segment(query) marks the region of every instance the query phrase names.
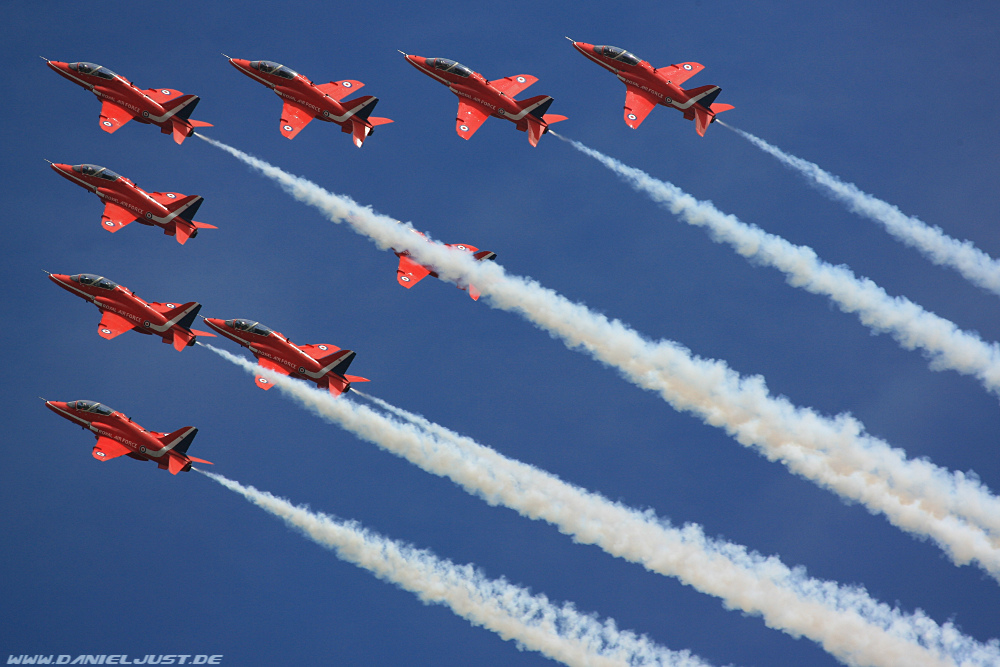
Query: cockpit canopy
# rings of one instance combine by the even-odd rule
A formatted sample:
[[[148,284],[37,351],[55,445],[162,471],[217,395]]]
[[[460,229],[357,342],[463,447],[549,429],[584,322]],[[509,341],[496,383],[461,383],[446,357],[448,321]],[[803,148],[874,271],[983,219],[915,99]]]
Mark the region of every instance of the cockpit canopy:
[[[113,411],[106,406],[98,402],[83,400],[68,402],[67,407],[81,411],[90,412],[105,416],[111,415]]]
[[[252,333],[263,336],[268,336],[272,334],[273,330],[257,322],[244,319],[234,319],[225,321],[226,325],[238,330]]]
[[[117,75],[110,70],[101,66],[92,63],[84,62],[76,62],[68,65],[71,69],[82,74],[87,74],[110,80],[115,78]]]
[[[464,77],[468,77],[474,74],[472,70],[460,64],[455,61],[443,58],[433,58],[426,61],[427,65],[443,71]]]
[[[295,78],[298,74],[289,68],[271,61],[261,60],[259,61],[252,61],[250,64],[251,67],[265,74],[272,74],[290,80]]]
[[[612,46],[602,45],[593,47],[596,53],[630,65],[638,65],[641,61],[638,57],[620,48]]]
[[[74,165],[73,170],[84,175],[97,177],[111,181],[115,181],[122,177],[118,174],[106,168],[96,165],[88,164]]]
[[[77,282],[83,285],[93,285],[103,289],[111,290],[119,286],[118,284],[103,277],[92,274],[78,274],[69,277],[72,281]]]

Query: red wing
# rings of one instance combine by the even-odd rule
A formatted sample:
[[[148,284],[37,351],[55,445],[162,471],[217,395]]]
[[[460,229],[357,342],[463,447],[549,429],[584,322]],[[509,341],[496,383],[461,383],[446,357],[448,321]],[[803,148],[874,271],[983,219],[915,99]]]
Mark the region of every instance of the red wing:
[[[313,113],[304,107],[288,100],[284,100],[283,108],[280,123],[280,129],[282,134],[289,139],[293,138],[315,117]]]
[[[135,214],[113,203],[108,202],[102,215],[102,226],[108,231],[113,233],[136,220]]]
[[[627,86],[627,91],[624,112],[624,118],[625,122],[630,128],[635,129],[639,127],[649,113],[657,104],[657,100],[649,94],[633,86]]]
[[[289,375],[290,371],[277,363],[266,358],[258,357],[258,364],[264,368],[282,375]],[[269,390],[273,385],[270,380],[259,375],[255,377],[255,381],[258,387],[265,390]]]
[[[344,80],[342,81],[332,82],[325,84],[316,85],[315,88],[323,93],[336,100],[339,101],[348,95],[362,88],[365,84],[359,81],[353,80]]]
[[[148,195],[159,203],[168,208],[173,207],[186,197],[186,195],[174,192],[152,192]]]
[[[133,113],[114,103],[105,99],[102,103],[101,113],[99,122],[102,130],[109,133],[113,133],[135,117]]]
[[[133,323],[121,316],[106,310],[103,311],[102,318],[99,324],[98,332],[101,337],[109,340],[121,334],[131,330],[136,326]]]
[[[124,445],[112,439],[102,436],[97,436],[97,442],[92,451],[92,456],[99,461],[107,461],[131,453],[130,449]]]
[[[184,96],[181,92],[176,90],[160,88],[162,89],[150,89],[143,91],[146,95],[156,102],[162,105],[166,102],[170,102]]]
[[[449,247],[468,252],[473,253],[477,252],[479,249],[473,246],[466,244],[446,244],[446,247]]]
[[[406,256],[400,256],[400,260],[397,272],[397,282],[408,289],[427,276],[431,272],[428,268],[413,261]]]
[[[313,344],[298,346],[301,350],[314,359],[320,359],[340,350],[340,348],[336,346],[327,344]]]
[[[673,84],[680,85],[699,72],[704,69],[703,65],[693,62],[688,62],[657,69],[656,73],[665,77]]]
[[[456,130],[460,137],[467,140],[471,138],[473,135],[491,114],[490,112],[479,105],[460,98],[456,124]]]
[[[492,81],[489,84],[512,99],[518,94],[538,81],[537,77],[522,74]]]

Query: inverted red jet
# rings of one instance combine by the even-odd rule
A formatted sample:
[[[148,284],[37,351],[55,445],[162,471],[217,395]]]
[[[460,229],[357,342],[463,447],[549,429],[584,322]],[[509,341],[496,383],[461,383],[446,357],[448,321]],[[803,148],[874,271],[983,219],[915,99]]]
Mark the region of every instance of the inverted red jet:
[[[686,119],[696,121],[696,132],[703,137],[709,124],[714,122],[717,114],[732,109],[733,105],[713,103],[721,91],[720,86],[708,85],[688,90],[681,88],[681,84],[704,68],[702,64],[691,62],[678,64],[656,69],[627,51],[614,46],[594,45],[570,40],[575,48],[586,57],[612,72],[627,86],[624,113],[625,123],[632,129],[637,129],[652,109],[658,104],[680,110]]]
[[[397,282],[408,289],[412,287],[428,275],[438,278],[438,273],[431,267],[419,264],[410,258],[410,253],[407,249],[400,251],[393,249],[394,253],[399,257],[399,264],[397,270]],[[497,256],[495,252],[480,249],[467,244],[445,244],[445,246],[468,252],[478,261],[489,260],[493,261]],[[468,290],[470,297],[474,300],[478,300],[480,293],[472,284],[466,286],[459,284],[459,289]],[[426,236],[419,231],[411,229],[410,231],[422,237]]]
[[[64,77],[94,93],[102,101],[100,128],[109,133],[113,133],[131,120],[146,124],[157,124],[163,134],[172,134],[176,143],[180,144],[195,131],[195,127],[212,127],[210,123],[189,119],[200,98],[195,95],[185,95],[176,90],[162,88],[158,89],[141,90],[128,80],[104,67],[91,63],[83,62],[67,63],[45,59],[49,67]]]
[[[346,80],[317,85],[304,76],[280,64],[265,60],[251,61],[227,57],[234,67],[249,77],[272,89],[284,102],[279,126],[281,133],[289,139],[294,138],[311,120],[316,119],[339,124],[343,132],[352,134],[355,145],[360,148],[366,137],[371,134],[376,126],[394,122],[390,119],[370,116],[379,99],[373,96],[364,96],[342,103],[343,98],[365,86],[361,81]]]
[[[97,442],[92,451],[92,456],[99,461],[107,461],[124,455],[141,461],[150,460],[156,462],[159,468],[169,470],[173,475],[190,470],[192,462],[211,464],[211,462],[187,455],[188,449],[199,429],[187,426],[168,434],[145,429],[121,413],[114,411],[102,404],[94,401],[79,400],[69,402],[45,401],[46,406],[57,414],[95,433]]]
[[[160,336],[163,343],[171,344],[179,351],[194,344],[197,336],[215,336],[215,334],[190,328],[202,305],[196,302],[190,302],[178,305],[174,303],[147,303],[125,287],[103,277],[91,274],[66,275],[62,274],[49,274],[50,279],[62,288],[93,303],[103,313],[98,328],[99,337],[111,339],[125,332],[133,330],[143,334]]]
[[[565,120],[565,116],[545,113],[553,101],[551,97],[542,95],[519,101],[513,98],[538,80],[532,75],[519,75],[488,81],[481,75],[454,61],[442,58],[428,58],[404,54],[406,60],[419,70],[448,87],[460,99],[455,128],[459,136],[468,141],[489,116],[507,119],[515,123],[519,131],[527,131],[530,144],[535,147],[550,124]]]
[[[90,164],[70,165],[50,162],[52,169],[62,176],[84,188],[93,191],[106,205],[101,219],[104,230],[114,233],[131,223],[137,221],[144,225],[161,227],[166,235],[175,237],[179,244],[184,244],[190,238],[196,237],[200,228],[218,229],[215,225],[194,221],[193,217],[204,200],[201,196],[194,195],[188,196],[172,192],[146,192],[127,179],[106,168]]]
[[[355,351],[341,349],[329,344],[296,345],[279,332],[251,320],[239,319],[224,320],[212,318],[203,318],[209,326],[222,335],[249,349],[257,358],[259,365],[271,371],[315,383],[320,388],[326,388],[334,397],[350,390],[351,383],[370,381],[365,378],[345,374],[356,355]],[[261,389],[268,390],[273,386],[267,378],[257,375],[254,380]]]

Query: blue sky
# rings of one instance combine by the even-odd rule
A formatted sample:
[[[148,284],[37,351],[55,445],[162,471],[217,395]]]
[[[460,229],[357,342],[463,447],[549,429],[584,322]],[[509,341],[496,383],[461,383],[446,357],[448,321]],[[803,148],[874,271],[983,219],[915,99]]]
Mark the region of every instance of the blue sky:
[[[107,342],[97,336],[98,310],[52,285],[41,271],[103,274],[151,301],[200,301],[205,316],[255,318],[301,343],[331,343],[358,352],[351,372],[373,379],[366,391],[589,489],[807,568],[813,576],[866,586],[876,599],[952,621],[980,641],[1000,635],[998,585],[974,567],[955,568],[938,550],[765,459],[510,314],[431,279],[407,291],[394,282],[395,257],[303,205],[215,148],[192,138],[179,147],[153,127],[132,123],[110,136],[98,129],[99,101],[46,68],[39,58],[102,63],[144,88],[166,86],[202,97],[193,117],[216,125],[205,133],[429,232],[438,239],[492,249],[504,267],[629,324],[649,337],[674,339],[745,374],[763,374],[772,392],[828,414],[850,412],[890,443],[953,470],[973,470],[993,489],[1000,488],[998,403],[974,379],[938,371],[816,296],[789,287],[775,270],[753,266],[634,192],[604,168],[548,136],[534,150],[512,124],[491,118],[469,143],[454,134],[455,96],[408,65],[397,52],[452,58],[493,79],[526,72],[540,78],[526,95],[552,94],[551,112],[570,117],[557,130],[854,270],[991,340],[1000,338],[998,300],[897,243],[874,224],[850,214],[739,137],[715,125],[701,139],[679,113],[660,107],[634,132],[621,121],[624,85],[577,53],[563,37],[624,47],[656,66],[695,60],[707,67],[687,85],[719,84],[728,122],[801,156],[996,257],[1000,87],[1000,10],[992,3],[635,3],[631,4],[529,3],[212,4],[178,3],[165,6],[25,4],[7,7],[3,41],[7,170],[4,260],[7,434],[1,485],[0,653],[204,653],[225,655],[224,664],[542,664],[546,660],[348,565],[201,475],[171,475],[128,459],[99,465],[90,455],[92,437],[57,418],[35,397],[100,400],[154,430],[200,427],[190,454],[213,461],[217,472],[499,575],[721,665],[838,664],[811,641],[792,639],[697,592],[485,502],[312,416],[203,349],[175,350],[136,333]],[[358,150],[336,126],[313,122],[292,142],[278,134],[279,98],[233,69],[220,54],[281,62],[318,82],[356,78],[381,100],[375,115],[393,118]],[[156,230],[135,225],[112,236],[101,231],[99,200],[53,174],[43,160],[106,165],[144,188],[204,196],[198,219],[216,225],[182,247]]]

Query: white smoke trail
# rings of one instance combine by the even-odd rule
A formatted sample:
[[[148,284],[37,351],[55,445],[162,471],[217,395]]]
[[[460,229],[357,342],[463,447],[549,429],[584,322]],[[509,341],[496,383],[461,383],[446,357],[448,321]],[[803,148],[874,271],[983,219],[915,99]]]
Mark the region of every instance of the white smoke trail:
[[[709,202],[699,201],[671,183],[664,182],[575,141],[555,135],[581,152],[597,160],[632,186],[692,225],[707,228],[715,241],[728,244],[747,259],[776,268],[786,274],[789,284],[828,297],[844,312],[857,314],[862,323],[878,333],[889,333],[904,349],[922,349],[934,370],[951,369],[977,378],[987,390],[1000,396],[1000,345],[983,341],[978,335],[959,329],[954,323],[926,310],[904,297],[892,297],[870,279],[856,277],[847,266],[834,266],[819,259],[812,248],[795,245],[754,225],[744,223],[732,215],[722,213]]]
[[[970,282],[1000,295],[1000,262],[979,249],[970,240],[961,241],[949,236],[939,227],[929,225],[915,217],[906,215],[896,207],[862,191],[854,184],[846,183],[813,163],[789,154],[758,137],[739,129],[717,121],[802,175],[828,195],[844,204],[853,212],[882,224],[889,233],[907,245],[917,249],[935,264],[948,266],[956,270]]]
[[[745,446],[753,446],[771,461],[779,461],[795,473],[887,517],[890,522],[908,532],[933,539],[957,565],[977,562],[995,577],[1000,578],[1000,500],[973,475],[947,471],[925,460],[908,460],[904,452],[866,433],[863,425],[848,414],[827,418],[808,408],[797,407],[783,397],[772,397],[761,376],[740,376],[722,361],[701,359],[679,344],[668,340],[650,341],[619,321],[611,320],[526,278],[509,275],[496,262],[475,262],[467,253],[422,240],[392,218],[380,215],[344,196],[332,194],[304,178],[293,176],[269,164],[201,134],[197,135],[273,179],[297,199],[316,207],[335,223],[345,222],[383,248],[408,249],[417,262],[434,266],[443,279],[476,285],[492,306],[518,313],[572,349],[583,349],[595,359],[619,370],[624,377],[638,386],[658,393],[675,409],[693,413],[711,425],[720,427]]]
[[[801,568],[791,569],[774,557],[765,557],[734,544],[706,537],[701,527],[690,523],[679,529],[648,511],[644,513],[567,483],[552,474],[504,456],[490,448],[394,407],[393,412],[433,431],[434,437],[412,424],[404,424],[352,402],[275,373],[222,350],[202,344],[252,374],[264,375],[284,392],[321,417],[431,473],[447,478],[493,505],[504,505],[531,519],[547,521],[579,543],[596,545],[610,554],[642,565],[652,572],[676,578],[699,591],[720,598],[726,607],[761,616],[767,625],[795,637],[807,636],[845,664],[884,667],[900,665],[990,665],[1000,660],[1000,647],[995,640],[985,645],[963,635],[950,622],[940,626],[920,611],[908,615],[872,599],[862,587],[842,587],[833,582],[810,579]]]
[[[566,664],[579,667],[658,665],[666,667],[705,667],[709,664],[687,651],[675,652],[659,646],[644,636],[618,629],[613,620],[600,621],[594,616],[581,613],[568,603],[557,605],[543,595],[536,595],[503,579],[490,579],[471,565],[458,565],[424,550],[387,538],[365,528],[355,521],[345,521],[292,504],[286,500],[203,470],[194,469],[294,527],[320,545],[330,548],[343,560],[368,570],[376,576],[416,595],[426,604],[443,604],[465,620],[494,632],[502,638]]]

